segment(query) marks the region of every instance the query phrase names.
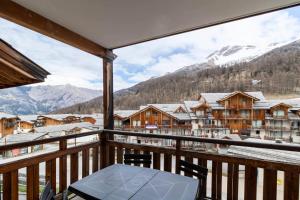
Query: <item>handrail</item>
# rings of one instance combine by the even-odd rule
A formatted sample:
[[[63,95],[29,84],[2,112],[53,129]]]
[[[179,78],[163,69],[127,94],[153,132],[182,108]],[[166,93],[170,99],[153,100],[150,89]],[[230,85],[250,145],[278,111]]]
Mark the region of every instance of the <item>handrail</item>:
[[[36,140],[25,142],[21,142],[4,145],[0,145],[0,151],[5,151],[20,148],[24,148],[30,146],[38,145],[43,144],[54,142],[61,141],[61,140],[74,139],[91,135],[100,134],[104,131],[102,130],[98,130],[96,131],[86,132],[84,133],[74,134],[62,136],[60,136],[48,138]]]
[[[204,138],[197,137],[193,136],[177,136],[173,135],[157,134],[153,134],[134,132],[124,131],[114,130],[110,130],[104,129],[103,132],[106,133],[121,135],[131,136],[135,136],[151,138],[156,138],[167,139],[178,140],[191,141],[205,143],[221,144],[228,145],[244,146],[249,147],[254,147],[272,149],[283,150],[300,152],[300,145],[292,144],[294,145],[283,144],[279,144],[259,143],[255,142],[237,141],[228,140],[224,139]]]
[[[206,138],[191,136],[182,136],[174,135],[158,134],[154,134],[135,132],[126,131],[112,130],[105,129],[101,130],[71,135],[61,136],[43,139],[25,142],[9,144],[5,145],[0,145],[0,151],[5,151],[20,148],[25,148],[25,147],[37,145],[60,141],[62,140],[73,139],[87,136],[92,135],[106,133],[121,135],[130,136],[135,136],[153,138],[169,139],[176,140],[192,141],[196,142],[217,144],[232,145],[240,146],[253,147],[272,149],[294,151],[300,152],[300,145],[292,144],[294,145],[288,144],[277,144],[261,143],[253,142],[239,141],[235,141],[223,139]]]

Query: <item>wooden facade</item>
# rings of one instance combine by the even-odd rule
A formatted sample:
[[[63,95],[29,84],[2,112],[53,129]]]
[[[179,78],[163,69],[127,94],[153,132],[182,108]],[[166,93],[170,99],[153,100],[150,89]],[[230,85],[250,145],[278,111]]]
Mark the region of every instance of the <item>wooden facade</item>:
[[[83,122],[88,122],[92,124],[95,124],[96,123],[96,119],[92,117],[90,117],[84,116],[86,117],[82,117],[81,120]]]
[[[19,128],[22,130],[26,129],[30,129],[30,130],[34,128],[34,123],[33,122],[21,121],[19,123]]]
[[[214,119],[221,121],[222,125],[229,128],[232,131],[230,132],[239,134],[251,128],[253,124],[253,121],[261,121],[263,125],[265,119],[265,115],[266,109],[253,109],[254,103],[260,99],[258,99],[242,92],[235,92],[219,100],[218,103],[222,105],[223,109],[216,110],[212,111],[212,116],[213,114]]]
[[[17,125],[17,117],[15,118],[4,118],[0,119],[0,131],[1,137],[5,137],[5,136],[13,134],[15,129],[16,129]]]
[[[35,126],[37,127],[46,126],[56,125],[60,125],[64,124],[62,120],[55,119],[45,116],[38,116]]]
[[[164,127],[167,128],[171,128],[178,125],[179,124],[178,120],[174,117],[152,106],[148,106],[148,107],[136,113],[129,117],[130,124],[130,128],[139,127],[144,128],[151,127],[155,128],[160,128]]]

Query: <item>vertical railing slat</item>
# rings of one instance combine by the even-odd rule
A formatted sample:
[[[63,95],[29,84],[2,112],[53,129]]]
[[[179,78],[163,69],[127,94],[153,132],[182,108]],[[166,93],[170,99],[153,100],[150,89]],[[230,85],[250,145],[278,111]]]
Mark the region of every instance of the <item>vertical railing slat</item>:
[[[247,200],[256,200],[257,186],[257,168],[250,166],[246,165],[245,168],[245,176],[244,193],[244,199]]]
[[[200,158],[198,158],[198,165],[203,166],[201,167],[207,168],[207,160]],[[207,196],[207,181],[206,179],[203,183],[205,187],[204,193],[203,196]]]
[[[102,169],[106,167],[107,165],[107,159],[108,161],[107,154],[107,137],[105,133],[100,133],[98,137],[100,138],[100,169]]]
[[[161,160],[160,157],[161,157],[160,153],[154,152],[153,155],[153,168],[159,170],[160,170],[161,161],[160,163]]]
[[[78,179],[78,152],[71,154],[71,160],[70,175],[70,183],[73,183],[77,181]]]
[[[175,157],[176,155],[175,161],[175,165],[176,169],[175,170],[176,174],[180,174],[179,166],[179,162],[181,158],[180,152],[181,148],[181,140],[177,139],[176,142],[176,153]]]
[[[239,185],[239,164],[234,164],[233,167],[233,175],[232,179],[233,183],[233,200],[238,200],[238,195],[239,191],[238,193]]]
[[[8,172],[3,174],[3,199],[16,200],[18,199],[18,170],[13,170],[15,171]]]
[[[171,172],[172,168],[172,165],[171,167],[172,163],[172,155],[170,154],[165,153],[164,156],[164,171]]]
[[[93,173],[99,170],[99,147],[97,146],[98,147],[93,147],[92,152],[92,162],[93,160],[92,171]]]
[[[228,163],[228,167],[227,180],[227,200],[232,200],[233,198],[233,166],[235,166],[231,163]]]
[[[39,198],[39,166],[38,164],[36,165],[28,166],[27,169],[27,200],[35,200]]]
[[[221,199],[222,197],[222,162],[218,162],[217,167],[217,178],[216,176],[217,180],[217,199]]]
[[[186,156],[185,158],[185,162],[186,161],[192,164],[193,162],[193,157],[189,156]],[[192,177],[192,174],[187,172],[184,172],[184,174],[185,176]]]
[[[217,192],[217,181],[216,183],[217,179],[217,163],[216,161],[212,161],[212,178],[211,185],[212,183],[211,188],[211,197],[212,199],[216,199],[217,197],[216,190]]]
[[[264,169],[263,186],[263,199],[266,200],[276,200],[277,190],[277,172],[276,170]]]
[[[83,149],[82,152],[82,178],[88,176],[89,174],[89,149]]]
[[[124,157],[123,152],[123,148],[119,147],[117,149],[117,163],[122,164],[123,164],[123,155]]]
[[[299,197],[299,173],[289,171],[285,171],[284,174],[284,200],[297,200]]]
[[[150,168],[150,164],[144,164],[143,167]],[[149,155],[151,153],[148,151],[144,151],[143,154]]]
[[[11,180],[12,194],[12,198],[10,199],[14,200],[18,200],[19,195],[18,178],[18,170],[15,170],[11,172]]]

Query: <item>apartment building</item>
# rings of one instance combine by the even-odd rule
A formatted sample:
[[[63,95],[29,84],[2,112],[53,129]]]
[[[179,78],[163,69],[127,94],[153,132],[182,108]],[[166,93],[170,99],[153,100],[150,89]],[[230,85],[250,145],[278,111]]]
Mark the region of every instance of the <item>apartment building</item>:
[[[236,91],[231,93],[201,93],[200,98],[196,101],[185,101],[181,104],[149,104],[145,106],[141,106],[139,110],[123,111],[116,111],[115,116],[115,125],[117,124],[118,129],[125,130],[130,130],[151,133],[157,133],[192,136],[203,137],[212,137],[219,138],[224,136],[224,134],[237,134],[243,136],[265,139],[279,139],[296,142],[300,142],[300,99],[267,100],[264,96],[262,92],[246,92]]]

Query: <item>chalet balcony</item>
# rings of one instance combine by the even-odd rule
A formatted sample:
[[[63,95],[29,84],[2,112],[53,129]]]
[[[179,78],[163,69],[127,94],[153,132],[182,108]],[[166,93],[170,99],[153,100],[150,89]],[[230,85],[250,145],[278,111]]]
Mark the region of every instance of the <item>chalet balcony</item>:
[[[226,106],[226,109],[238,109],[236,110],[243,109],[252,109],[253,107],[253,105],[251,104],[228,104],[230,105]]]
[[[143,166],[179,174],[178,165],[178,161],[183,158],[187,161],[209,168],[209,173],[206,185],[206,194],[214,199],[256,199],[257,195],[266,199],[283,199],[290,200],[299,198],[299,178],[300,168],[299,164],[294,163],[233,155],[201,150],[189,150],[183,147],[185,143],[205,144],[209,144],[213,146],[232,145],[244,147],[250,147],[298,152],[300,151],[300,147],[295,145],[273,144],[269,144],[193,137],[151,134],[132,132],[109,130],[98,131],[45,139],[21,143],[12,144],[0,147],[1,152],[40,145],[53,144],[57,144],[59,149],[51,151],[43,151],[37,152],[27,155],[2,160],[0,166],[0,171],[3,176],[3,199],[16,199],[27,196],[27,199],[39,199],[39,184],[41,188],[44,182],[50,181],[55,192],[58,196],[69,187],[68,185],[86,176],[115,163],[123,164],[123,156],[125,151],[134,151],[135,153],[148,154],[152,154],[152,164],[149,166]],[[122,142],[114,141],[114,135],[143,137],[157,139],[172,140],[175,146],[165,147]],[[96,135],[98,140],[76,146],[72,146],[68,145],[68,140],[92,135]],[[22,176],[27,181],[22,181],[19,174],[26,174]],[[284,180],[278,185],[278,180]],[[25,187],[25,192],[20,189]]]
[[[131,125],[125,125],[118,127],[118,128],[122,129],[127,130],[138,129],[136,130],[143,129],[147,129],[151,130],[150,129],[154,130],[165,129],[191,129],[192,127],[192,125],[190,124],[178,124],[176,125],[148,125],[150,126],[144,125],[135,126]]]

